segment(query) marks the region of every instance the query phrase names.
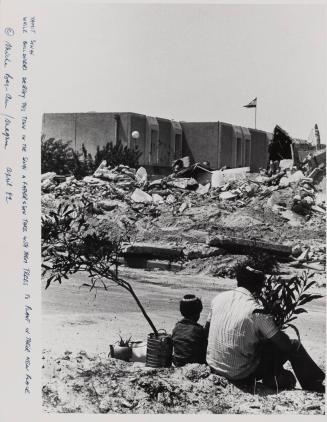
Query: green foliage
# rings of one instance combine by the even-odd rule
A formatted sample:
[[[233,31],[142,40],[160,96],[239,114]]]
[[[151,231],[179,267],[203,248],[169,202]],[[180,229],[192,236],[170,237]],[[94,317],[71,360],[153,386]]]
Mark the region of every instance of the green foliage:
[[[43,245],[42,250],[44,261],[50,261],[52,265],[43,264],[44,271],[42,275],[49,274],[46,288],[54,281],[59,281],[78,271],[86,270],[93,281],[92,288],[95,286],[95,281],[102,275],[115,278],[119,262],[118,257],[121,252],[122,244],[123,240],[128,240],[128,234],[126,229],[119,226],[115,220],[100,220],[95,217],[87,215],[89,208],[89,203],[86,199],[82,199],[82,208],[74,207],[74,208],[67,204],[61,203],[56,211],[50,211],[47,216],[42,217],[42,239]],[[115,271],[111,268],[115,266]]]
[[[93,173],[103,160],[106,160],[108,166],[114,167],[120,164],[126,165],[135,169],[138,165],[138,160],[141,154],[138,150],[133,150],[124,145],[119,140],[114,146],[112,142],[108,142],[102,149],[98,145],[96,154],[94,160],[83,143],[81,152],[75,152],[71,145],[73,142],[54,138],[46,139],[42,135],[41,144],[41,173],[54,172],[59,175],[74,175],[78,180]]]
[[[100,219],[90,214],[90,202],[82,197],[82,204],[73,206],[61,202],[56,211],[52,211],[42,217],[42,228],[41,226],[43,269],[42,275],[46,280],[46,289],[55,281],[61,283],[63,279],[68,279],[70,275],[83,271],[87,273],[91,281],[91,290],[99,285],[108,291],[108,282],[112,282],[128,291],[133,297],[156,335],[157,330],[148,316],[129,282],[119,277],[118,270],[120,263],[119,259],[123,249],[123,242],[129,241],[133,230],[130,226],[124,226],[116,219]]]
[[[293,321],[295,321],[298,315],[307,312],[302,306],[323,296],[316,294],[309,294],[308,291],[316,282],[312,279],[314,275],[304,271],[301,276],[295,276],[289,279],[283,279],[278,275],[279,267],[277,257],[272,255],[254,250],[246,259],[237,263],[233,269],[236,274],[245,266],[249,266],[266,274],[272,274],[266,278],[262,290],[256,297],[263,306],[263,312],[272,315],[277,326],[281,329],[292,328],[296,333],[298,337],[300,337],[298,329],[294,326]]]
[[[132,337],[130,337],[126,340],[124,340],[119,334],[119,337],[118,346],[123,347],[129,347],[130,343]]]
[[[70,174],[75,176],[78,180],[87,175],[93,174],[94,169],[94,163],[91,155],[87,151],[84,145],[82,147],[82,152],[77,154],[71,146],[71,141],[65,141],[58,139],[51,138],[46,140],[43,135],[41,142],[41,173],[54,172],[59,175],[66,175]]]
[[[122,145],[122,143],[119,139],[114,146],[112,142],[108,142],[102,149],[98,146],[94,161],[95,163],[95,168],[97,168],[103,160],[106,160],[108,166],[114,167],[120,164],[126,165],[132,168],[136,168],[138,166],[138,162],[141,152],[137,150],[134,150]]]
[[[308,290],[316,283],[312,279],[314,275],[304,271],[301,276],[295,276],[287,280],[283,280],[281,277],[274,275],[267,277],[265,281],[264,286],[258,298],[262,304],[266,313],[272,315],[277,326],[281,329],[293,328],[299,338],[299,331],[291,322],[295,321],[298,315],[307,312],[302,306],[314,300],[322,297],[321,295],[308,293]]]

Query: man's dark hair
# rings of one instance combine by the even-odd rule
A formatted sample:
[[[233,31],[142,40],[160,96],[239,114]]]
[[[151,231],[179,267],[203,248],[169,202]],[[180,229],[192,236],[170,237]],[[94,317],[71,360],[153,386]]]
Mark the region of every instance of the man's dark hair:
[[[236,270],[236,275],[237,283],[238,287],[243,287],[252,292],[260,290],[263,286],[265,280],[265,276],[263,272],[255,269],[245,264],[243,265],[239,265]]]
[[[194,295],[192,294],[186,294],[180,302],[180,311],[182,315],[186,318],[192,319],[194,317],[198,316],[201,312],[203,308],[202,301]]]

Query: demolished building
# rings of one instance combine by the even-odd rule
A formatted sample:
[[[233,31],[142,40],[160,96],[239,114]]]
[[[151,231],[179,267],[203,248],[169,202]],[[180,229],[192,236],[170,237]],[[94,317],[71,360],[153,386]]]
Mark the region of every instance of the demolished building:
[[[46,139],[51,138],[61,139],[65,141],[72,141],[72,145],[76,150],[80,150],[83,144],[93,156],[96,152],[97,147],[102,147],[108,142],[116,143],[120,141],[123,145],[140,151],[139,164],[147,168],[151,173],[160,174],[167,174],[170,170],[172,161],[183,156],[190,156],[192,162],[210,161],[211,168],[216,169],[226,166],[227,168],[250,167],[252,172],[266,166],[268,144],[273,134],[260,130],[247,128],[218,121],[214,122],[183,122],[133,113],[45,113],[43,117],[43,123],[42,132]]]
[[[115,144],[120,141],[122,145],[140,151],[139,165],[144,166],[150,174],[164,175],[169,174],[173,160],[189,155],[191,162],[199,163],[209,161],[211,169],[249,167],[251,172],[256,172],[266,167],[268,158],[268,145],[271,139],[279,138],[284,158],[292,158],[296,161],[302,161],[303,157],[316,148],[304,141],[291,138],[286,131],[277,125],[273,133],[239,126],[219,121],[211,122],[193,122],[177,121],[130,112],[110,113],[47,113],[43,115],[42,133],[46,139],[55,138],[65,141],[71,141],[75,150],[80,150],[83,144],[92,155],[96,154],[97,146],[101,148],[109,142]]]

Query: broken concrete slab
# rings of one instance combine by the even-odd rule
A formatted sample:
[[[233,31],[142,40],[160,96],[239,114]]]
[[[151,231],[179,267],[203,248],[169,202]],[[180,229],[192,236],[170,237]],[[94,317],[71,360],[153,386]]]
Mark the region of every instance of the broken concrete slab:
[[[154,270],[169,271],[177,272],[183,269],[183,265],[180,263],[173,263],[167,260],[147,260],[146,267],[146,269],[150,270]]]
[[[57,174],[54,172],[49,172],[41,174],[41,182],[42,182],[49,179],[52,180]]]
[[[188,207],[188,203],[187,202],[183,202],[179,208],[178,211],[180,214],[183,213],[184,210]]]
[[[210,239],[208,243],[209,246],[215,246],[222,247],[229,250],[235,251],[235,252],[240,250],[246,252],[244,251],[258,250],[269,253],[273,254],[287,257],[292,254],[292,247],[288,245],[284,245],[267,242],[256,240],[246,239],[234,237],[218,236]]]
[[[152,197],[153,203],[158,204],[163,204],[164,202],[164,200],[162,196],[157,194],[152,194]]]
[[[198,182],[194,179],[192,178],[177,178],[167,181],[167,185],[171,187],[174,187],[180,189],[194,189],[198,186]]]
[[[210,183],[208,183],[205,185],[199,184],[198,188],[196,189],[196,193],[200,194],[201,195],[207,194],[209,192],[210,188]]]
[[[131,197],[132,201],[136,202],[137,203],[152,203],[153,200],[151,196],[147,193],[138,188],[136,188]]]
[[[123,255],[135,255],[151,257],[150,256],[161,258],[163,259],[176,258],[181,258],[183,255],[183,248],[175,246],[169,245],[159,244],[153,245],[155,244],[141,243],[133,243],[135,244],[126,246],[123,250]]]
[[[136,171],[135,178],[137,182],[138,183],[142,185],[146,183],[148,178],[146,169],[143,167],[138,167],[140,168]]]
[[[96,205],[101,209],[105,211],[111,211],[117,208],[118,206],[118,202],[113,200],[101,200],[103,201],[99,201]]]
[[[146,269],[151,270],[156,270],[154,269],[161,270],[170,270],[170,261],[166,260],[147,260],[146,265]]]
[[[186,232],[182,232],[181,235],[182,239],[190,241],[194,243],[207,243],[207,242],[209,238],[209,234],[207,231],[199,230],[189,230]]]
[[[227,192],[223,192],[219,194],[219,199],[222,200],[230,200],[237,199],[238,195],[239,194],[232,192],[234,191],[225,191]]]
[[[170,194],[166,197],[166,203],[171,204],[175,203],[176,201],[176,197],[175,199],[174,195]]]
[[[196,248],[194,247],[190,249],[186,249],[184,252],[185,258],[188,260],[203,259],[211,257],[219,256],[224,255],[226,254],[226,250],[222,248],[212,247],[201,245],[201,247]]]

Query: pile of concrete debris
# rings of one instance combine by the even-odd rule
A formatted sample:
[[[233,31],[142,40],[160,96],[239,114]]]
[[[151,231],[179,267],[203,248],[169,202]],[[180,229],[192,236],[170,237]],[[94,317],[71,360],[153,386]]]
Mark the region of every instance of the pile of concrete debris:
[[[58,176],[54,173],[47,173],[42,175],[41,183],[42,193],[50,195],[44,198],[48,202],[57,198],[64,198],[77,199],[82,196],[94,204],[94,208],[99,211],[111,211],[120,207],[124,211],[131,207],[135,213],[144,212],[154,216],[159,215],[161,211],[167,207],[171,209],[174,215],[183,213],[186,209],[202,202],[214,201],[218,203],[228,202],[237,208],[246,206],[254,198],[267,198],[272,196],[274,191],[291,188],[292,203],[287,209],[308,218],[314,213],[324,216],[326,211],[325,196],[318,191],[314,178],[305,176],[302,171],[292,167],[284,168],[278,173],[269,178],[263,170],[258,177],[253,177],[248,168],[242,168],[213,171],[203,170],[208,173],[205,180],[202,173],[198,173],[199,177],[179,177],[177,173],[150,182],[145,168],[140,167],[137,171],[121,164],[114,168],[107,167],[105,160],[92,176],[88,176],[81,180],[77,180],[72,176],[66,177]],[[274,204],[274,211],[283,211],[283,204]],[[201,183],[204,179],[205,183]]]

